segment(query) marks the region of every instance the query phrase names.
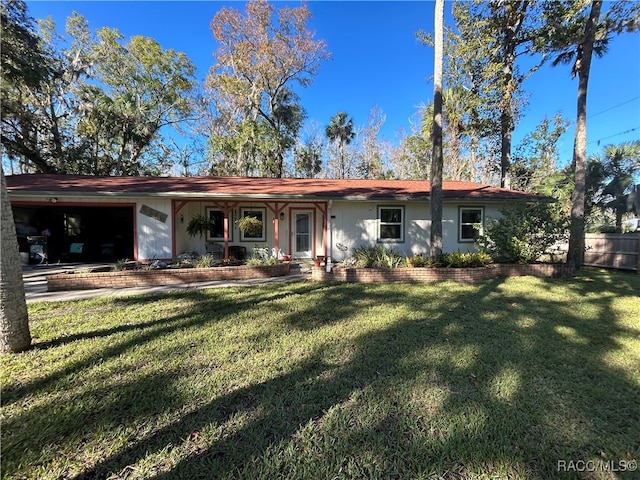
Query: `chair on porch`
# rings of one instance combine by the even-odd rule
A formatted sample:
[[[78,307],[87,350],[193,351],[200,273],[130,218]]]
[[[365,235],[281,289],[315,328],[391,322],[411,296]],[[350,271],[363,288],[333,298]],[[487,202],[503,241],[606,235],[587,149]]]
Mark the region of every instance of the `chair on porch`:
[[[217,260],[222,260],[224,257],[224,249],[223,245],[218,242],[206,242],[205,247],[207,255],[211,256]]]

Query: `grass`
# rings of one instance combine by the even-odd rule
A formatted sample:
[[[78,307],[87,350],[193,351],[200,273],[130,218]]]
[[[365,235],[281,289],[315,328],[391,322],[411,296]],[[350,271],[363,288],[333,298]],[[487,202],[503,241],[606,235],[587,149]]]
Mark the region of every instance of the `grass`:
[[[428,478],[467,479],[637,478],[638,473],[619,468],[640,459],[640,276],[589,268],[573,279],[511,278],[475,284],[282,284],[248,288],[180,292],[176,294],[28,305],[35,348],[22,354],[2,357],[2,477],[44,479],[225,478],[267,479]],[[558,465],[574,466],[574,472],[558,471]],[[595,471],[576,472],[582,466]]]

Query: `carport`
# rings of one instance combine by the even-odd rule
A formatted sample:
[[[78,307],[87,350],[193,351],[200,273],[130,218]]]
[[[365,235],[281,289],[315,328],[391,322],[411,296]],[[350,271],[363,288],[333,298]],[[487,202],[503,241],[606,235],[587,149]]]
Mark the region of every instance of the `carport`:
[[[35,235],[46,238],[47,262],[80,262],[113,261],[121,259],[133,259],[135,255],[135,206],[131,204],[106,205],[102,204],[80,204],[63,203],[49,204],[22,202],[13,202],[14,218],[21,252],[29,252],[29,244],[36,241],[30,236]],[[31,262],[38,260],[32,257]]]

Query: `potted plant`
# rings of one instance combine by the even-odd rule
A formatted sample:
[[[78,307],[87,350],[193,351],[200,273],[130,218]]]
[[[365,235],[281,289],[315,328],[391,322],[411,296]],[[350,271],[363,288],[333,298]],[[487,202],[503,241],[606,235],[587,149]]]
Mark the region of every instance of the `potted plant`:
[[[262,221],[254,216],[247,216],[240,218],[237,223],[240,230],[242,230],[245,235],[250,236],[259,234],[262,230]]]
[[[325,258],[324,256],[316,256],[314,259],[314,266],[316,267],[320,267]]]
[[[186,230],[188,234],[192,237],[198,236],[201,237],[208,232],[212,232],[214,225],[213,220],[208,218],[204,215],[199,213],[194,215],[188,223]]]

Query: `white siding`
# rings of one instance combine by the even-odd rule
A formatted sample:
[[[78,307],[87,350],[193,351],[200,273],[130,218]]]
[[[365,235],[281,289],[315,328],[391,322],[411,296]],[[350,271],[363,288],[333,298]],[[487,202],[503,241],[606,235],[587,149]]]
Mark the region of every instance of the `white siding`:
[[[365,245],[372,246],[378,244],[378,206],[400,206],[404,208],[404,242],[384,242],[402,255],[411,256],[419,253],[428,254],[430,242],[430,207],[427,201],[402,202],[398,201],[355,201],[333,200],[329,209],[328,253],[336,262],[351,257],[355,248]],[[215,207],[214,202],[205,200],[186,202],[176,215],[175,234],[175,251],[171,250],[174,230],[171,199],[162,197],[98,197],[57,196],[58,205],[71,204],[128,204],[135,205],[135,241],[138,259],[168,259],[175,255],[191,250],[204,255],[206,238],[191,238],[186,232],[187,223],[197,213],[205,214],[207,207]],[[274,213],[261,202],[240,201],[234,210],[230,223],[231,238],[229,244],[245,246],[249,256],[255,246],[274,248],[275,244]],[[504,204],[498,203],[485,204],[478,202],[445,202],[443,209],[443,251],[448,252],[459,250],[464,252],[476,250],[474,243],[458,242],[458,216],[460,207],[484,207],[484,220],[500,217],[499,210]],[[285,219],[279,222],[279,246],[283,254],[292,253],[291,244],[294,240],[291,235],[292,212],[296,210],[315,211],[314,235],[315,255],[325,255],[323,239],[323,214],[317,207],[325,202],[290,202],[284,210]],[[240,231],[235,223],[243,207],[265,208],[266,241],[255,241],[241,242]],[[165,222],[140,213],[143,204],[168,216]],[[43,196],[13,197],[14,201],[43,203]]]
[[[171,199],[165,198],[157,198],[150,197],[137,200],[136,211],[136,226],[138,253],[138,259],[146,260],[153,259],[170,259],[172,256],[172,228]],[[144,205],[168,216],[164,222],[156,218],[153,218],[140,212],[142,205]]]
[[[454,203],[448,203],[443,206],[443,252],[453,252],[459,250],[462,252],[477,251],[477,247],[474,243],[464,242],[459,242],[459,207],[483,208],[484,212],[484,222],[486,223],[489,218],[496,218],[500,217],[499,210],[505,205],[493,203],[489,205],[477,202],[458,202]]]
[[[430,207],[428,202],[373,202],[339,201],[333,203],[330,215],[336,218],[331,218],[330,253],[335,261],[341,261],[351,256],[354,249],[363,246],[375,246],[378,242],[378,206],[404,206],[404,242],[382,242],[401,254],[407,256],[415,255],[419,253],[428,254],[430,247]],[[477,202],[464,202],[462,203],[446,203],[443,207],[443,252],[451,252],[459,250],[463,252],[476,251],[476,247],[473,243],[459,242],[458,221],[459,207],[480,207],[484,208],[485,221],[488,217],[498,218],[500,205],[487,206]]]
[[[204,255],[206,238],[202,237],[191,237],[185,232],[190,219],[197,214],[205,215],[207,203],[203,202],[189,202],[181,208],[176,217],[176,254],[187,252],[196,252]]]
[[[363,246],[375,246],[378,242],[378,206],[399,206],[404,207],[404,242],[381,242],[401,254],[409,256],[421,253],[428,253],[429,245],[429,238],[430,214],[427,202],[371,202],[342,201],[334,202],[331,211],[331,216],[336,217],[331,219],[331,241],[330,252],[336,262],[352,256],[354,249]]]

